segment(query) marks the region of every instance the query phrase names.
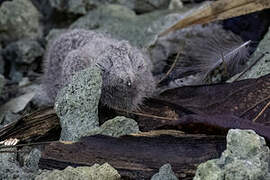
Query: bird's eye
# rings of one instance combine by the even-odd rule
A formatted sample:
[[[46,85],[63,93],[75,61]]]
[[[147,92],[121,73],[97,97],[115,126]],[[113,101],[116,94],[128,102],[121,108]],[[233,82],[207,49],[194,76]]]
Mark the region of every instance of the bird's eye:
[[[130,87],[131,87],[131,82],[129,81],[127,81],[127,86]]]
[[[142,69],[143,65],[139,65],[138,68],[138,69]]]

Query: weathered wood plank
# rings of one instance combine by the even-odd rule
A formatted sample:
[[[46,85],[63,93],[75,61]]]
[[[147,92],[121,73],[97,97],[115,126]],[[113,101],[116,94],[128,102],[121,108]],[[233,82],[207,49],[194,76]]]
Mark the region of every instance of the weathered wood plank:
[[[207,160],[219,157],[221,153],[225,148],[225,136],[184,135],[178,134],[177,137],[169,135],[163,135],[148,137],[144,135],[126,136],[120,138],[116,138],[105,136],[97,136],[85,137],[79,142],[73,144],[55,143],[46,146],[39,163],[39,167],[43,169],[62,169],[68,166],[91,165],[95,163],[102,163],[107,162],[117,169],[123,178],[124,177],[130,179],[149,179],[163,164],[167,163],[171,164],[176,175],[182,179],[190,179],[194,176],[195,170],[198,164]]]

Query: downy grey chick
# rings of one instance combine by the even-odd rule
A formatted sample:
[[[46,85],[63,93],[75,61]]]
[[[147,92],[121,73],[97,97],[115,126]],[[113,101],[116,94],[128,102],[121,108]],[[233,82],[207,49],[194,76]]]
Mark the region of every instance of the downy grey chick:
[[[154,92],[156,83],[152,74],[151,71],[152,66],[150,61],[141,51],[136,48],[131,46],[127,41],[121,41],[110,38],[98,33],[91,31],[79,29],[75,29],[61,35],[50,45],[45,58],[44,68],[45,72],[43,79],[43,85],[51,103],[54,103],[58,91],[69,82],[73,74],[78,71],[86,68],[90,66],[98,66],[103,72],[102,76],[103,80],[101,100],[101,103],[112,108],[118,108],[132,110],[137,108],[143,101],[144,97],[150,97]]]

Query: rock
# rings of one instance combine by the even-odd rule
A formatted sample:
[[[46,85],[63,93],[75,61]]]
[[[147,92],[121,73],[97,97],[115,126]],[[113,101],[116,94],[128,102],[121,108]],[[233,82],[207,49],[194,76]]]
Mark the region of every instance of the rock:
[[[146,13],[151,12],[155,10],[167,9],[169,5],[171,0],[139,0],[141,1],[135,0],[119,0],[115,3],[125,6],[133,10],[138,14]],[[99,0],[95,0],[97,1]]]
[[[1,153],[0,156],[0,179],[10,180],[13,179],[21,179],[23,180],[34,179],[35,175],[34,173],[23,171],[25,170],[21,167],[20,166],[17,160],[17,154],[15,153]],[[17,149],[15,148],[4,149],[6,150],[9,151],[17,151]]]
[[[122,40],[127,40],[133,45],[139,47],[149,47],[154,44],[157,38],[158,34],[178,21],[182,17],[181,15],[189,9],[184,8],[178,13],[173,13],[173,11],[166,10],[162,10],[147,14],[143,15],[137,15],[131,10],[123,6],[115,5],[104,5],[97,8],[97,9],[90,12],[86,15],[80,18],[69,27],[73,29],[79,28],[99,31],[111,35],[112,38]]]
[[[0,179],[14,179],[18,178],[20,173],[22,173],[22,170],[19,168],[18,163],[16,160],[16,154],[14,153],[1,153],[0,156]],[[16,151],[16,148],[8,148],[10,149],[6,149],[4,150]]]
[[[33,63],[39,63],[35,60],[40,60],[42,57],[44,53],[44,49],[36,40],[28,39],[24,39],[9,44],[3,51],[3,55],[5,59],[10,65],[9,76],[12,81],[17,83],[18,82],[22,80],[23,76],[25,76],[25,74],[29,73],[30,70],[34,70],[35,68],[35,64]]]
[[[265,75],[270,73],[270,54],[268,53],[270,50],[270,27],[267,33],[259,44],[256,50],[253,54],[249,61],[249,65],[251,64],[264,54],[263,58],[262,58],[248,71],[240,78],[238,80],[248,79],[253,78],[257,78]],[[237,78],[238,76],[237,74],[233,79]]]
[[[72,141],[76,141],[82,136],[86,135],[89,131],[97,127],[99,123],[98,120],[98,105],[101,93],[102,80],[101,71],[97,68],[87,68],[75,74],[72,78],[71,82],[58,93],[56,100],[55,106],[56,112],[60,119],[61,129],[62,127],[61,136],[61,140]]]
[[[35,92],[29,92],[17,97],[10,100],[0,107],[0,121],[2,124],[3,125],[13,122],[22,116],[16,113],[18,113],[25,109],[25,108],[35,95]],[[3,121],[5,122],[2,122]]]
[[[4,68],[5,64],[2,54],[2,48],[0,43],[0,76],[2,74],[3,76],[5,68],[5,66]],[[0,91],[1,93],[1,89]]]
[[[21,119],[21,115],[14,113],[10,111],[0,111],[0,119],[1,125],[0,127],[2,127],[19,119],[20,117]]]
[[[40,37],[41,33],[41,27],[39,23],[40,15],[38,11],[33,5],[30,0],[15,0],[11,1],[6,1],[1,5],[0,10],[0,41],[8,41],[8,42],[16,40],[23,38],[33,38]]]
[[[3,51],[6,60],[10,61],[11,63],[22,64],[29,64],[33,63],[36,59],[42,57],[44,53],[44,49],[36,40],[28,39],[23,39],[9,44],[4,50],[4,53]]]
[[[257,180],[259,179],[266,180],[270,178],[269,168],[270,152],[263,137],[258,136],[253,130],[239,130],[229,130],[227,137],[227,148],[219,159],[213,159],[199,165],[195,175],[194,180],[221,180],[226,179],[231,180],[235,179],[240,180]]]
[[[183,8],[183,2],[180,0],[171,0],[171,1],[168,8],[172,10],[175,9],[179,9]]]
[[[74,168],[70,166],[61,171],[59,170],[48,171],[43,173],[35,178],[35,180],[46,180],[65,179],[80,180],[84,179],[93,180],[119,180],[122,178],[121,177],[117,171],[107,163],[105,163],[102,165],[94,164],[94,165],[90,167],[86,166]]]
[[[88,2],[84,0],[49,0],[51,7],[57,10],[57,11],[69,14],[86,14],[88,6]]]
[[[15,113],[21,112],[27,105],[32,99],[35,95],[35,92],[30,92],[28,93],[27,93],[12,99],[2,106],[1,105],[0,112],[6,111],[9,111]]]
[[[100,126],[100,128],[97,128],[92,131],[88,133],[88,135],[92,135],[99,134],[111,136],[115,137],[119,137],[125,135],[131,134],[132,133],[136,133],[140,132],[139,129],[138,125],[136,121],[132,119],[124,117],[125,116],[118,116],[114,118],[105,122],[105,123]]]
[[[4,75],[3,77],[0,73],[0,96],[1,94],[5,84],[5,80]]]
[[[96,7],[106,4],[121,5],[134,11],[138,14],[140,14],[155,11],[153,10],[167,9],[169,5],[171,0],[139,0],[141,1],[135,0],[101,0],[53,0],[49,0],[50,2],[51,7],[52,7],[58,11],[63,13],[70,14],[82,15],[85,14],[90,11]]]
[[[37,171],[39,169],[38,162],[39,164],[39,160],[41,157],[41,151],[39,149],[35,148],[25,157],[24,164],[24,166],[33,171]]]
[[[178,180],[178,178],[177,178],[172,170],[171,166],[170,164],[166,164],[164,165],[160,168],[158,173],[152,176],[151,180]]]

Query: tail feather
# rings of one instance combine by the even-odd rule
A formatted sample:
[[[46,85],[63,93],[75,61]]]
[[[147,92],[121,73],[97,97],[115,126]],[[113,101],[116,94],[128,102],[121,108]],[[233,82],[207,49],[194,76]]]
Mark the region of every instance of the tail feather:
[[[251,41],[244,42],[240,37],[231,34],[230,36],[226,37],[213,36],[208,38],[203,37],[199,37],[191,40],[187,42],[184,52],[186,58],[183,58],[182,64],[188,64],[188,66],[177,66],[177,71],[184,74],[188,72],[201,73],[202,79],[206,77],[210,73],[217,68],[223,63],[227,65],[228,73],[231,75],[235,74],[241,71],[245,64],[248,58],[249,54],[249,45]]]

